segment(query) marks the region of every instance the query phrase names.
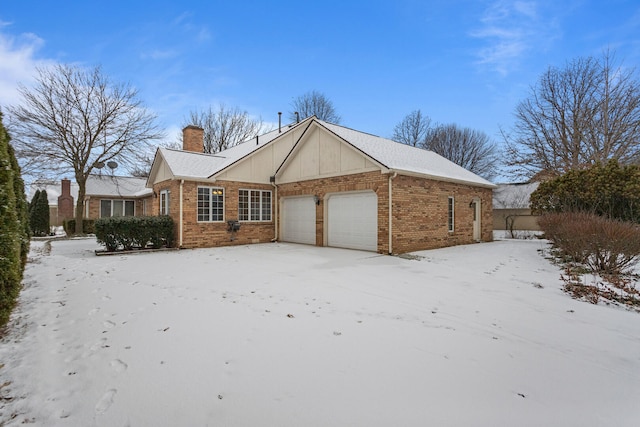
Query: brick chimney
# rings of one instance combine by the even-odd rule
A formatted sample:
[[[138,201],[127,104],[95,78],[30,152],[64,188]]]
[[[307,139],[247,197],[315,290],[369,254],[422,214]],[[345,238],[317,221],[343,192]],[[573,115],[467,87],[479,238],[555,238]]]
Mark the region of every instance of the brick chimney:
[[[189,151],[203,153],[204,151],[204,130],[201,128],[193,125],[189,125],[183,129],[183,151]]]
[[[62,179],[61,184],[61,194],[58,198],[58,216],[59,220],[66,220],[74,218],[74,199],[71,195],[70,186],[72,182],[68,179]]]

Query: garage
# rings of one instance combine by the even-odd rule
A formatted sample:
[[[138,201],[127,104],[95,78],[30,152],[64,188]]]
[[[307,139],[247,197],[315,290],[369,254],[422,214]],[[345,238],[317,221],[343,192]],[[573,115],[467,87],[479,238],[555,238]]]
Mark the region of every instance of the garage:
[[[282,199],[281,212],[281,231],[280,240],[288,242],[316,245],[316,204],[313,196],[305,196],[303,197],[290,197]]]
[[[373,251],[377,251],[378,247],[377,236],[377,219],[378,215],[377,196],[374,192],[360,192],[329,195],[327,201],[327,246]]]

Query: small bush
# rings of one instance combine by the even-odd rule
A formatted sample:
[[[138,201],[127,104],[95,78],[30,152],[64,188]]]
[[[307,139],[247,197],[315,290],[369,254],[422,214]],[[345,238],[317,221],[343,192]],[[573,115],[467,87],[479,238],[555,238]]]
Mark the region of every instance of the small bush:
[[[150,246],[153,248],[159,248],[163,246],[169,247],[173,247],[173,220],[167,216],[146,216],[144,217],[122,217],[102,218],[95,221],[95,232],[98,243],[105,245],[107,251],[115,251],[119,249],[129,250],[135,248],[143,248]]]
[[[76,222],[74,218],[70,220],[64,221],[63,226],[64,232],[69,236],[75,234],[75,224]],[[88,219],[83,219],[83,234],[95,234],[94,220]]]
[[[554,243],[570,261],[587,266],[593,274],[617,275],[626,273],[640,260],[640,226],[634,223],[610,219],[596,215],[582,212],[568,212],[545,214],[539,220],[539,224],[548,239]]]

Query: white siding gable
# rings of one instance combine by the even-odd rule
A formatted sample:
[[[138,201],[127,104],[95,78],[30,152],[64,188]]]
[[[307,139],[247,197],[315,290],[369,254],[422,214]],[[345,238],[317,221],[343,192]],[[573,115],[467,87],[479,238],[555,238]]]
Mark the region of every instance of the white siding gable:
[[[341,175],[380,170],[382,168],[371,161],[362,153],[358,151],[328,131],[312,123],[310,128],[294,149],[278,173],[277,178],[277,183],[286,183]]]
[[[284,160],[301,134],[304,129],[297,129],[292,132],[283,135],[279,138],[253,152],[250,156],[245,157],[221,172],[215,175],[216,180],[239,181],[243,182],[264,183],[268,184],[277,169]],[[244,144],[251,144],[250,141]]]

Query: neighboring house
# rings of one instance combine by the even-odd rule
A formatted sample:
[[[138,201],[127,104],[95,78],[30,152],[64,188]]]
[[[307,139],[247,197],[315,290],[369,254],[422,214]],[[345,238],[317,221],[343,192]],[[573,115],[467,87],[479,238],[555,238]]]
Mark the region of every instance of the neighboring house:
[[[183,150],[157,149],[146,187],[153,189],[153,213],[170,215],[176,223],[176,240],[180,247],[190,248],[281,241],[366,250],[381,253],[401,253],[425,249],[492,240],[492,194],[493,184],[432,152],[400,144],[393,141],[326,122],[310,117],[296,124],[275,130],[216,154],[203,154],[203,129],[190,125],[183,130]]]
[[[152,215],[151,205],[153,198],[153,193],[151,189],[146,188],[146,178],[127,177],[104,175],[90,175],[86,184],[86,194],[84,200],[84,218],[93,219],[116,216],[133,216]]]
[[[146,178],[112,176],[108,175],[90,175],[86,184],[86,193],[83,205],[83,214],[84,218],[94,219],[113,216],[130,216],[151,215],[152,190],[145,187],[146,183]],[[59,182],[53,181],[37,181],[30,185],[29,202],[37,190],[46,190],[50,209],[50,225],[55,226],[62,225],[64,220],[75,218],[75,205],[78,195],[78,185],[67,179],[63,179]]]
[[[521,231],[539,231],[540,228],[537,222],[537,215],[532,215],[530,207],[530,196],[539,187],[539,182],[529,182],[527,183],[499,184],[493,191],[493,229],[498,230]]]
[[[26,197],[30,203],[34,195],[37,190],[46,190],[48,199],[50,215],[50,226],[58,226],[62,225],[64,220],[73,217],[73,210],[69,211],[69,203],[73,204],[78,192],[77,185],[73,184],[68,180],[63,179],[62,182],[45,180],[38,180],[32,183],[29,188],[29,192]]]

